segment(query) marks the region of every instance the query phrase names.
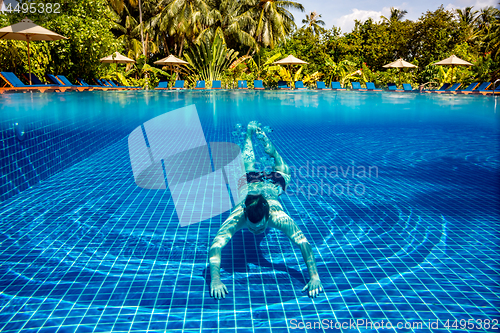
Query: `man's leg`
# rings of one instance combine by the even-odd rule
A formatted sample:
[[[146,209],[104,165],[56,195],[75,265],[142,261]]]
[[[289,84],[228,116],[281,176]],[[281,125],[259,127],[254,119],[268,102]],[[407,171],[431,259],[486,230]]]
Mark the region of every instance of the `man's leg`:
[[[275,164],[275,170],[287,175],[290,175],[290,170],[288,166],[284,161],[283,159],[277,151],[271,141],[267,136],[264,131],[260,130],[260,127],[257,131],[257,136],[261,141],[263,143],[265,152],[271,157],[274,158]]]
[[[258,126],[259,125],[257,121],[252,121],[247,125],[247,130],[243,152],[243,159],[246,172],[256,172],[255,165],[255,156],[253,148],[252,137],[253,133],[257,130]]]

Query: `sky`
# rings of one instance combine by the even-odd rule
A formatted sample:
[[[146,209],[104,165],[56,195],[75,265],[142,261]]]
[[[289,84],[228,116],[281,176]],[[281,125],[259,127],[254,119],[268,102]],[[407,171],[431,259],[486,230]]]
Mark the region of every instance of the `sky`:
[[[370,17],[376,21],[380,20],[380,16],[390,17],[390,8],[394,7],[408,12],[405,17],[406,19],[417,20],[424,13],[428,10],[433,11],[437,9],[441,4],[447,9],[464,8],[472,5],[476,10],[489,6],[495,6],[499,8],[499,0],[447,0],[443,2],[438,2],[434,0],[420,0],[416,1],[402,0],[379,0],[375,1],[371,0],[344,1],[322,0],[293,0],[302,3],[305,9],[304,13],[294,10],[290,10],[294,16],[296,24],[300,27],[302,26],[302,21],[307,13],[314,11],[322,15],[321,19],[325,22],[325,28],[329,29],[335,26],[340,27],[343,33],[349,32],[353,29],[355,19],[363,21]],[[15,0],[4,0],[4,6],[8,3],[15,3]]]
[[[304,13],[294,10],[290,10],[295,17],[295,21],[298,27],[303,26],[302,21],[307,13],[314,11],[322,15],[321,19],[325,22],[325,28],[330,29],[334,26],[340,27],[343,33],[350,32],[354,26],[354,20],[357,19],[363,21],[370,17],[376,21],[380,20],[380,16],[390,17],[390,8],[393,7],[408,11],[404,19],[416,20],[429,10],[434,11],[442,4],[445,9],[453,9],[458,8],[462,9],[469,6],[473,6],[475,10],[489,6],[495,6],[500,9],[499,0],[443,0],[439,1],[431,0],[420,0],[416,1],[402,0],[379,0],[375,1],[371,0],[342,1],[322,0],[293,0],[302,4],[305,9]]]

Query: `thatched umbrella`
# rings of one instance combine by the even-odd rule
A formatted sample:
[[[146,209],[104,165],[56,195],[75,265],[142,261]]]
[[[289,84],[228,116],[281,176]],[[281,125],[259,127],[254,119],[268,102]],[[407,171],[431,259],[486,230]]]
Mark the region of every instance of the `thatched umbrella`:
[[[172,55],[170,55],[167,57],[154,62],[154,64],[158,65],[169,66],[175,66],[176,70],[175,72],[176,74],[176,80],[177,78],[177,67],[180,65],[185,65],[189,64],[189,63]]]
[[[290,65],[301,65],[308,64],[308,63],[302,60],[297,58],[292,55],[289,55],[289,56],[285,58],[274,62],[273,64],[280,65],[288,65],[288,69],[291,75],[290,69]],[[291,78],[292,80],[293,82],[293,78]]]
[[[18,23],[0,29],[0,39],[17,40],[22,40],[27,42],[28,54],[29,76],[30,85],[32,84],[31,77],[31,71],[29,43],[31,41],[36,41],[43,40],[50,41],[54,40],[69,39],[63,36],[37,25],[27,18],[26,18]]]
[[[453,78],[454,68],[456,66],[474,66],[473,64],[466,61],[455,56],[456,55],[451,55],[451,56],[445,59],[440,61],[433,64],[431,65],[439,65],[452,66],[452,75],[451,79],[453,82]]]
[[[101,58],[100,61],[100,62],[105,63],[117,63],[124,64],[135,63],[135,61],[129,58],[124,56],[118,52],[115,52],[115,53],[106,57]]]
[[[398,68],[398,73],[400,86],[401,84],[401,78],[400,76],[401,72],[401,68],[416,68],[417,66],[405,61],[401,58],[391,63],[387,64],[382,67],[387,68]]]

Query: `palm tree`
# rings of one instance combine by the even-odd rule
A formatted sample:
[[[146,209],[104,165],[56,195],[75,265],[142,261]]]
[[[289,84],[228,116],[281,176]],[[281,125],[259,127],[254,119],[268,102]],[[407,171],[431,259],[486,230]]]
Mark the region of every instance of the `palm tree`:
[[[140,24],[133,15],[133,9],[131,3],[134,4],[134,2],[130,1],[125,2],[124,0],[109,0],[113,24],[113,29],[121,33],[118,38],[128,51],[128,57],[136,59],[141,55],[147,56],[151,53],[156,53],[158,50],[157,44],[153,42],[151,33],[147,31],[145,35]]]
[[[321,16],[321,14],[319,14],[315,11],[311,12],[310,11],[310,15],[306,14],[306,19],[302,19],[302,23],[307,24],[302,27],[309,31],[312,31],[314,35],[318,35],[326,30],[322,27],[319,26],[321,25],[325,25],[324,21],[320,20]]]
[[[478,19],[480,17],[477,15],[478,11],[472,11],[473,6],[469,6],[471,7],[467,7],[464,9],[456,9],[459,19],[460,23],[467,25],[474,25]]]
[[[381,17],[386,24],[391,25],[396,22],[398,22],[402,21],[402,20],[407,13],[407,11],[405,10],[401,10],[397,8],[391,7],[390,10],[391,10],[391,14],[389,18],[382,16]]]
[[[238,1],[230,0],[215,0],[211,5],[211,11],[209,15],[210,19],[210,26],[206,27],[199,35],[197,38],[197,43],[201,41],[207,34],[209,39],[214,39],[216,28],[220,28],[224,36],[226,41],[247,46],[251,48],[257,48],[257,44],[251,33],[249,33],[254,25],[254,21],[250,13],[251,0],[242,0]],[[238,45],[234,45],[236,48]]]
[[[160,0],[156,6],[161,9],[150,21],[148,26],[156,28],[165,36],[167,35],[175,40],[174,47],[174,52],[181,56],[183,51],[184,45],[186,41],[194,42],[196,38],[205,28],[209,26],[212,20],[210,9],[211,8],[206,0]]]
[[[141,0],[128,0],[129,4],[133,7],[137,7],[138,5],[139,13],[140,35],[141,39],[142,51],[143,55],[146,56],[146,49],[144,41],[143,23],[142,20],[143,19],[142,14],[142,4]],[[125,0],[109,0],[110,5],[114,9],[117,14],[122,14],[123,10],[126,9],[126,5]],[[127,13],[130,14],[130,13],[127,9]]]
[[[252,29],[257,43],[263,46],[269,46],[272,48],[280,41],[285,41],[286,36],[288,35],[295,26],[293,15],[286,9],[290,8],[297,9],[303,12],[304,8],[300,3],[292,1],[280,0],[254,0],[253,8],[251,10],[252,15],[256,21],[255,28]]]
[[[478,11],[473,11],[471,6],[464,9],[457,9],[456,11],[458,15],[460,25],[461,25],[465,40],[467,42],[474,40],[479,35],[480,31],[477,29],[476,24],[479,18]]]

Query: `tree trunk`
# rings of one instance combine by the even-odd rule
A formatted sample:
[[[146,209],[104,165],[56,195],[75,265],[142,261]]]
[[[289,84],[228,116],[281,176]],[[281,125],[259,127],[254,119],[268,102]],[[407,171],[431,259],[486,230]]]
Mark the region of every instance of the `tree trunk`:
[[[184,40],[184,36],[183,34],[181,40],[180,44],[180,48],[179,52],[178,57],[181,57],[183,49]]]
[[[163,33],[164,41],[167,54],[165,55],[169,55],[170,53],[168,45],[168,40],[165,33]]]
[[[143,51],[143,55],[146,56],[146,52],[144,42],[143,30],[142,17],[142,5],[141,0],[139,0],[139,12],[140,24],[141,40]]]

